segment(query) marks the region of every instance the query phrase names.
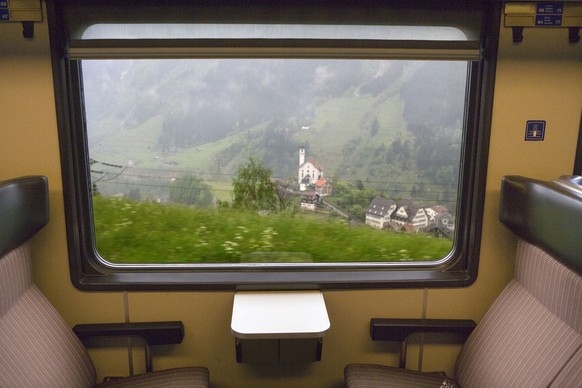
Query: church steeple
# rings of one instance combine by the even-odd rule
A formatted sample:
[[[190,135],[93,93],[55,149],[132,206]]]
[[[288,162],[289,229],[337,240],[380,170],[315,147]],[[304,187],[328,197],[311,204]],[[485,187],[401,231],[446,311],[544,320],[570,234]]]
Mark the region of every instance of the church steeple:
[[[299,150],[299,166],[302,166],[305,162],[305,149],[302,145]]]

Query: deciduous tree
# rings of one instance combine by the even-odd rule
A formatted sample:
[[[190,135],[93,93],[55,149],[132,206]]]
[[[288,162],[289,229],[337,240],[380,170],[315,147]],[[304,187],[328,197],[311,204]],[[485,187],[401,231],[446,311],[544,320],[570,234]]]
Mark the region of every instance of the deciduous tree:
[[[232,182],[233,190],[233,201],[232,206],[235,208],[246,208],[259,211],[261,210],[274,211],[279,211],[279,199],[277,195],[277,191],[276,184],[271,181],[271,170],[265,168],[261,162],[254,158],[250,157],[247,165],[240,165]]]

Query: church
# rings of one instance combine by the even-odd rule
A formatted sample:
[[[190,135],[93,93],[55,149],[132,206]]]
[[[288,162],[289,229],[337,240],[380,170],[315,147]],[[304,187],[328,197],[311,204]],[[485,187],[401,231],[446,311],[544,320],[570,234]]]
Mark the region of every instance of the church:
[[[323,167],[312,157],[305,159],[305,148],[301,147],[299,150],[299,160],[298,177],[298,181],[300,185],[300,190],[305,191],[309,185],[314,185],[319,179],[323,178]]]

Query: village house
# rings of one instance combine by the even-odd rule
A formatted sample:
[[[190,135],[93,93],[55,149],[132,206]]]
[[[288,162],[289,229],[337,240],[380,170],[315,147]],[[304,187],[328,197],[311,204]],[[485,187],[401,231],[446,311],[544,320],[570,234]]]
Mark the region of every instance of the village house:
[[[455,225],[455,220],[453,216],[448,213],[444,213],[436,216],[434,220],[430,222],[428,227],[424,231],[437,237],[445,237],[450,239],[454,239]]]
[[[413,230],[416,231],[426,228],[428,225],[428,217],[424,209],[420,206],[411,201],[404,201],[397,204],[397,209],[391,217],[394,222],[404,227],[412,227]]]
[[[425,211],[429,219],[429,223],[435,221],[436,217],[443,214],[447,214],[449,213],[448,208],[442,205],[436,205],[434,206],[425,208]]]
[[[333,192],[333,188],[332,186],[328,180],[324,178],[321,178],[316,181],[314,185],[315,187],[315,191],[321,196],[331,195]]]
[[[365,223],[370,226],[380,229],[402,230],[408,232],[424,231],[437,235],[451,238],[454,234],[455,226],[455,221],[453,216],[449,214],[448,210],[443,204],[425,208],[411,201],[402,201],[397,203],[393,200],[380,197],[375,197],[367,207]]]
[[[391,216],[396,209],[396,205],[394,201],[385,198],[379,197],[375,197],[372,201],[368,206],[366,212],[366,217],[365,222],[366,224],[378,229],[383,229],[389,224],[391,220]]]
[[[301,193],[301,208],[309,210],[314,211],[316,206],[319,202],[320,201],[320,197],[317,193],[312,191],[307,191],[309,192],[305,192]]]

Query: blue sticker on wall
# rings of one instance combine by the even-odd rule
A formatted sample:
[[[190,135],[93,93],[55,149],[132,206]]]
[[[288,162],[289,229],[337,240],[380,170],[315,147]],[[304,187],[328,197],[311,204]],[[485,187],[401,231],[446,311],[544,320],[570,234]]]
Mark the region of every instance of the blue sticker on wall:
[[[564,6],[563,2],[541,2],[536,4],[536,13],[539,14],[562,14],[563,12]]]
[[[526,126],[525,141],[543,141],[545,135],[546,121],[540,120],[531,120],[526,122]]]
[[[562,24],[562,19],[563,19],[562,15],[536,15],[536,26],[540,27],[546,27],[561,26]]]

